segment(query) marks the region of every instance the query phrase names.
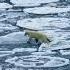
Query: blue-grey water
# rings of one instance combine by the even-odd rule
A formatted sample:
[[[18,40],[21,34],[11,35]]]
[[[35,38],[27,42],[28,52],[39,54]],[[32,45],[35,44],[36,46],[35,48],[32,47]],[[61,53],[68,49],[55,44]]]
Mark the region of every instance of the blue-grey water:
[[[41,14],[33,13],[29,13],[24,11],[24,9],[26,9],[30,8],[30,6],[27,6],[23,7],[13,7],[12,9],[8,9],[2,10],[0,12],[0,70],[70,70],[70,11],[63,12],[59,13],[53,13],[45,14],[39,13]],[[53,45],[52,52],[50,47],[48,50],[36,52],[37,49],[35,48],[38,46],[26,43],[27,39],[24,35],[24,28],[23,28],[19,26],[17,26],[17,21],[19,21],[20,20],[25,20],[25,23],[29,23],[28,24],[33,21],[34,22],[32,26],[33,26],[35,22],[39,23],[38,26],[39,27],[42,21],[44,26],[42,29],[42,32],[47,32],[51,34],[54,38],[54,40],[55,44]],[[62,8],[69,7],[70,9],[70,3],[68,2],[54,2],[52,3],[46,3],[39,5],[41,6],[35,6],[37,7],[53,6],[57,8]],[[0,2],[2,3],[7,1],[4,0],[3,2],[2,0]],[[57,50],[55,49],[60,48]],[[33,9],[34,7],[34,6],[32,7]],[[40,10],[36,11],[39,12],[39,11]],[[20,25],[23,26],[25,25]]]

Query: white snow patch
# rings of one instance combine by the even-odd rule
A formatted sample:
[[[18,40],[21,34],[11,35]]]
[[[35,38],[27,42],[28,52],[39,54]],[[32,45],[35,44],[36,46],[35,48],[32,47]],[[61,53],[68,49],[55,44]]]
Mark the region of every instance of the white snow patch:
[[[59,37],[56,37],[52,36],[54,37],[49,39],[53,39],[52,42],[48,43],[50,44],[44,43],[42,43],[39,48],[39,51],[45,51],[53,49],[58,48],[58,46],[54,47],[53,45],[55,45],[61,40],[57,38]]]
[[[29,38],[25,36],[24,37],[24,32],[13,32],[15,33],[11,33],[7,35],[3,36],[0,37],[0,44],[14,44],[19,43],[17,44],[22,43],[27,43],[27,41]]]
[[[0,51],[0,57],[3,57],[9,55],[14,54],[14,52],[10,51]]]
[[[69,64],[69,59],[62,58],[58,57],[54,57],[50,59],[52,60],[47,62],[49,63],[45,63],[44,66],[51,67],[58,67],[63,66]]]
[[[36,48],[16,48],[11,51],[15,52],[32,52],[36,51]]]
[[[10,58],[6,60],[5,62],[14,63],[16,66],[22,66],[22,67],[31,68],[31,67],[36,67],[36,68],[39,68],[39,67],[60,67],[60,66],[68,65],[69,64],[69,59],[61,58],[60,57],[51,57],[51,56],[36,56],[36,59],[35,58],[33,58],[33,55],[32,58],[29,58],[29,56],[27,56],[28,59],[25,59],[24,57],[14,57],[14,58]],[[38,63],[42,65],[37,65]],[[45,61],[44,59],[46,59]],[[33,58],[33,59],[32,58]],[[31,60],[32,59],[32,60]],[[29,62],[28,62],[29,61]]]
[[[14,52],[10,51],[0,51],[0,54],[12,54]]]
[[[0,22],[3,21],[7,20],[9,18],[0,18]]]
[[[7,56],[12,54],[0,54],[0,57],[4,57]]]
[[[7,3],[0,3],[0,9],[12,8],[12,5],[10,5]]]
[[[37,6],[41,4],[42,3],[47,3],[59,1],[60,0],[11,0],[12,3],[16,5],[14,6],[29,6],[27,7],[32,6]]]
[[[10,62],[11,60],[11,63],[15,62],[13,61],[19,58],[15,56],[14,58],[9,58],[6,60],[4,61],[6,62]]]
[[[2,70],[2,67],[0,65],[0,70]]]
[[[49,26],[52,30],[52,28],[56,27],[56,29],[65,27],[69,26],[69,22],[67,21],[70,21],[69,19],[65,18],[33,18],[35,19],[27,18],[29,19],[25,19],[17,21],[17,26],[18,26],[29,29],[38,30],[47,30]],[[67,23],[67,24],[66,25],[66,23]]]
[[[58,13],[70,11],[70,7],[62,8],[50,7],[45,7],[47,6],[43,7],[38,7],[25,9],[23,11],[28,13],[41,14],[45,14]]]
[[[46,50],[45,52],[39,51],[41,52],[33,52],[32,55],[40,56],[44,56],[54,54],[56,54],[56,52],[52,52],[51,50]]]
[[[70,45],[63,45],[59,46],[59,45],[55,47],[48,47],[47,50],[59,50],[60,49],[61,50],[70,48]]]
[[[12,30],[19,29],[15,26],[11,26],[13,25],[9,24],[0,23],[0,30]]]
[[[63,55],[70,55],[70,50],[60,50],[60,53]]]

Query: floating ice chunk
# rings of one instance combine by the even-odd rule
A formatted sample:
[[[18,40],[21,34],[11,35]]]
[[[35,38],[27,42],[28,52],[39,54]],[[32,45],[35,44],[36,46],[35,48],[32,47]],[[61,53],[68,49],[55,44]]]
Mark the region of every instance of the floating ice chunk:
[[[8,19],[6,18],[1,18],[0,21],[4,21]]]
[[[36,1],[32,0],[25,0],[27,1],[23,0],[14,0],[16,1],[12,0],[10,1],[14,4],[16,5],[14,6],[29,6],[27,7],[32,6],[37,6],[41,4],[42,3],[47,3],[59,1],[60,0],[34,0]]]
[[[23,43],[27,43],[27,41],[29,38],[25,36],[24,37],[24,32],[13,32],[15,33],[11,33],[7,35],[3,36],[0,37],[0,44],[15,44],[18,43],[16,44]]]
[[[29,7],[35,6],[39,6],[41,4],[38,3],[34,3],[36,2],[28,0],[24,1],[26,0],[20,0],[22,1],[18,0],[19,1],[15,0],[16,1],[12,0],[10,1],[15,5],[13,6],[20,7],[27,7],[31,6]]]
[[[32,21],[30,22],[29,23],[30,19],[26,19],[24,20],[20,20],[17,22],[17,26],[19,26],[25,28],[32,29],[39,30],[40,27],[39,24],[35,23],[37,22],[35,20],[34,23]],[[19,23],[20,23],[20,24],[19,25]],[[37,24],[37,25],[36,26],[36,24]],[[31,25],[32,25],[32,26],[31,27]]]
[[[0,70],[2,70],[2,67],[0,65]]]
[[[50,41],[49,47],[53,47],[52,46],[57,44],[57,42],[58,44],[60,40],[59,37],[58,37],[55,35],[53,35],[53,39],[51,43]],[[54,38],[54,36],[55,36],[55,37]]]
[[[41,56],[47,55],[56,54],[56,52],[53,52],[49,50],[44,51],[46,52],[33,52],[32,55]]]
[[[10,51],[0,51],[0,54],[12,54],[14,52]]]
[[[15,56],[16,57],[8,59],[4,62],[10,62],[10,60],[12,64],[13,63],[15,62],[13,61],[19,58]]]
[[[60,53],[63,55],[70,55],[70,50],[60,50]]]
[[[0,9],[3,9],[12,8],[12,5],[10,5],[7,3],[0,3]]]
[[[29,29],[38,30],[47,30],[48,28],[48,26],[51,30],[55,27],[57,29],[69,26],[69,21],[68,23],[69,19],[65,18],[33,18],[35,19],[27,18],[29,19],[25,19],[17,21],[17,26],[18,26]],[[66,23],[67,23],[67,24],[66,25]],[[32,26],[31,27],[31,25],[32,25]]]
[[[49,60],[48,63],[45,63],[44,66],[51,67],[58,67],[63,66],[69,64],[69,60],[64,58],[57,57],[53,57],[50,62]]]
[[[48,38],[52,40],[51,41],[48,45],[48,43],[42,43],[39,48],[39,51],[47,51],[47,49],[51,50],[48,48],[54,48],[54,44],[55,45],[59,42],[60,38],[59,40],[58,37],[54,34],[53,33],[53,38]],[[54,36],[55,36],[55,37],[54,38]],[[56,48],[56,47],[55,46],[55,48]]]
[[[52,47],[48,47],[47,50],[61,50],[70,48],[70,45],[62,45],[60,46]]]
[[[52,7],[48,7],[44,6],[46,7],[38,7],[32,8],[24,9],[24,12],[37,14],[47,14],[58,13],[70,11],[70,7],[64,8],[60,8]]]
[[[0,57],[4,57],[5,56],[14,54],[14,52],[10,51],[0,51]]]
[[[30,58],[24,59],[25,56],[21,57],[17,57],[11,58],[6,60],[5,62],[13,63],[17,66],[28,68],[34,68],[32,67],[37,68],[44,67],[42,68],[53,67],[57,67],[64,66],[69,64],[69,59],[62,58],[58,57],[44,56],[36,56],[37,58],[36,59],[32,59],[33,57],[32,55],[32,58]],[[28,55],[27,57],[29,57]]]
[[[16,48],[11,51],[15,52],[24,52],[25,49],[23,48]]]
[[[20,12],[21,12],[21,11],[20,7],[19,9],[9,9],[6,11],[13,12],[18,12],[16,11]]]
[[[13,26],[10,24],[0,23],[0,30],[15,30],[19,28],[15,26]]]
[[[25,62],[27,63],[24,63],[24,65],[20,63],[15,63],[16,66],[28,67],[26,68],[33,66],[34,68],[35,64],[32,62],[33,63],[29,62]]]
[[[27,3],[23,4],[16,4],[13,6],[18,7],[30,7],[39,6],[41,4],[37,3],[32,3],[30,4]]]
[[[6,12],[6,17],[9,19],[7,20],[11,19],[9,18],[14,19],[21,16],[25,16],[26,14],[27,13],[19,12],[13,12],[17,10],[14,10],[10,12]],[[9,11],[9,10],[8,9],[8,11]],[[12,22],[13,22],[13,21],[12,20]]]
[[[0,54],[0,57],[4,57],[7,56],[12,54]]]
[[[36,51],[36,48],[17,48],[13,49],[13,52],[32,52]]]

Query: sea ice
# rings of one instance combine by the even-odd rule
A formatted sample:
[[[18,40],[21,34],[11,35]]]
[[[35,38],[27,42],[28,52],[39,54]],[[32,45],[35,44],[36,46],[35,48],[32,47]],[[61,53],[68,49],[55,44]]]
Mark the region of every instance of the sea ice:
[[[23,27],[23,28],[27,28],[27,29],[33,29],[33,30],[48,30],[48,27],[50,27],[52,31],[52,28],[56,27],[56,29],[58,29],[69,26],[69,22],[68,21],[70,20],[66,18],[33,18],[33,19],[32,18],[28,18],[28,19],[22,19],[22,20],[17,21],[17,26]],[[68,22],[68,23],[67,22]],[[67,24],[66,23],[67,23]],[[31,25],[32,25],[32,26]]]
[[[41,52],[33,52],[32,55],[41,56],[43,56],[46,55],[44,56],[49,55],[53,54],[53,55],[57,53],[55,52],[53,52],[49,50],[44,51],[46,52],[39,51]]]
[[[36,48],[16,48],[11,51],[15,52],[35,52],[36,50]]]
[[[56,57],[51,58],[51,61],[48,61],[48,63],[45,63],[44,66],[51,67],[58,67],[63,66],[69,64],[69,60],[64,58]]]
[[[29,38],[25,36],[24,37],[24,32],[16,32],[8,34],[4,36],[1,36],[0,39],[0,44],[15,44],[18,43],[16,44],[23,43],[27,43],[27,41]]]
[[[29,8],[23,10],[24,12],[36,14],[52,14],[65,12],[70,11],[70,7],[62,8],[50,7],[48,7],[44,6],[46,7],[41,7]]]
[[[70,55],[70,50],[60,50],[60,53],[63,55]]]
[[[10,5],[7,3],[0,3],[0,10],[3,9],[12,8],[12,5]]]
[[[13,26],[10,24],[0,23],[0,30],[15,30],[19,28],[15,26]]]
[[[10,51],[0,51],[0,57],[4,57],[5,56],[14,54],[14,52]]]
[[[29,6],[27,7],[31,6],[29,7],[34,6],[38,6],[42,3],[45,3],[56,2],[60,0],[34,0],[36,1],[32,0],[11,0],[12,3],[16,5],[13,6]]]
[[[58,57],[44,56],[35,56],[38,58],[34,59],[31,60],[31,58],[25,59],[20,57],[16,57],[12,58],[6,60],[5,62],[13,63],[17,66],[29,68],[34,67],[34,68],[38,68],[43,67],[43,68],[52,67],[57,67],[64,66],[69,64],[69,59],[61,58],[62,57]],[[41,64],[42,65],[37,65],[37,64]],[[32,58],[33,58],[33,57],[32,56]]]

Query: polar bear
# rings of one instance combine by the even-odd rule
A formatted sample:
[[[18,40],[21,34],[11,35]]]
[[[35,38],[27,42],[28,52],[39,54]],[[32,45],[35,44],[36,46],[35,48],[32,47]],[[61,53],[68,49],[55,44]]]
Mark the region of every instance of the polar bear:
[[[26,30],[25,35],[29,37],[28,43],[34,42],[32,41],[35,40],[35,44],[39,47],[37,47],[37,52],[39,48],[42,43],[47,43],[48,44],[52,41],[47,37],[48,36],[40,32],[34,31],[27,31]]]

